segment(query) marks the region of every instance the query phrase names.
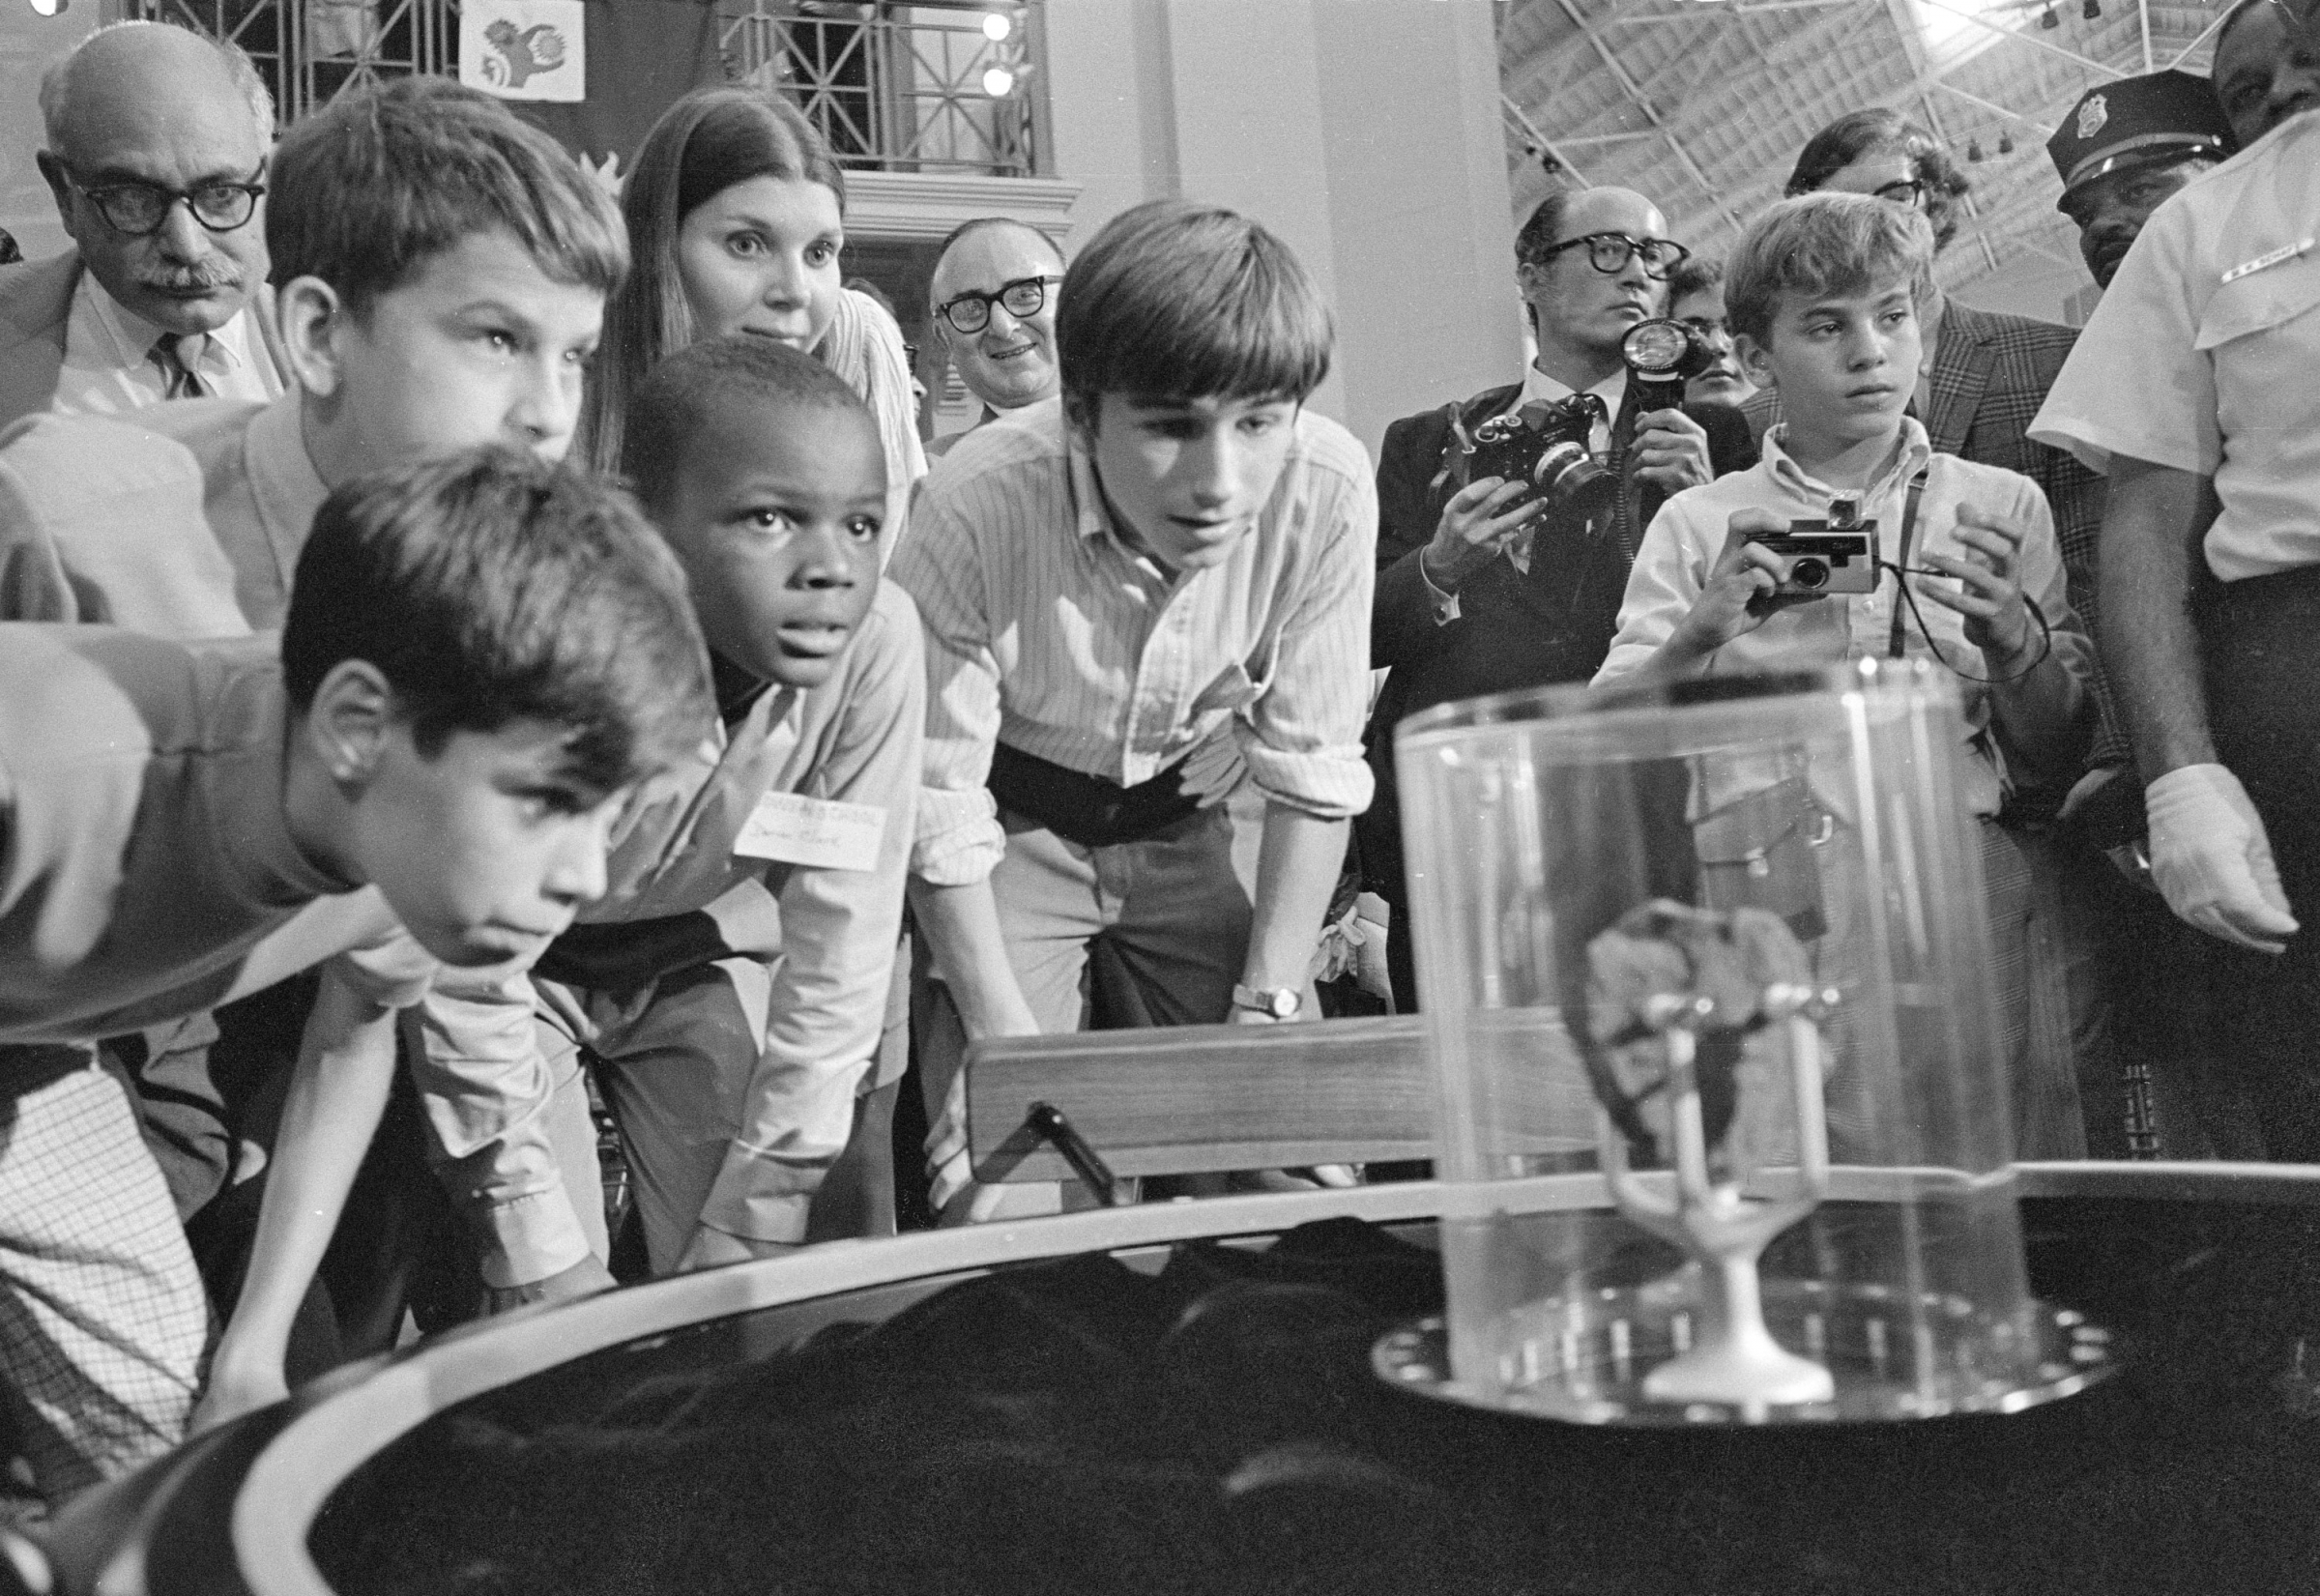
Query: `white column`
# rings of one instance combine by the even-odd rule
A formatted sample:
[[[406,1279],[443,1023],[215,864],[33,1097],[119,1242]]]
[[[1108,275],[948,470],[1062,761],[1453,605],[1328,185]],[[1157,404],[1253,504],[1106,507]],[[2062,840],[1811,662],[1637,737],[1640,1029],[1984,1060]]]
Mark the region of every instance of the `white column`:
[[[1229,205],[1262,220],[1294,247],[1330,297],[1340,327],[1336,364],[1316,407],[1348,422],[1374,451],[1390,420],[1520,376],[1522,355],[1492,0],[1063,0],[1047,8],[1048,77],[1057,176],[1085,185],[1073,220],[1076,245],[1120,210],[1148,198],[1178,195]]]

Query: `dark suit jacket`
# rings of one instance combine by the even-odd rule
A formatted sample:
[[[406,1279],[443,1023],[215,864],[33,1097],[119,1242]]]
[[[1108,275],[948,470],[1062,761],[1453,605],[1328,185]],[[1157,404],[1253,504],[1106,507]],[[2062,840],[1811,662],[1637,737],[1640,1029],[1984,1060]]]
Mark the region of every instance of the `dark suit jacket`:
[[[1445,474],[1451,406],[1396,421],[1388,427],[1378,455],[1378,572],[1373,609],[1373,666],[1392,668],[1365,737],[1379,794],[1361,825],[1364,870],[1373,887],[1401,902],[1398,817],[1392,764],[1392,730],[1405,716],[1451,700],[1589,679],[1609,652],[1633,553],[1610,529],[1547,528],[1534,537],[1527,575],[1503,555],[1460,587],[1460,619],[1438,625],[1418,560],[1455,488]],[[1712,468],[1719,477],[1754,464],[1756,452],[1742,416],[1731,406],[1710,403],[1683,407],[1709,434]],[[1628,525],[1638,539],[1666,495],[1628,475]],[[1490,390],[1455,408],[1468,427],[1506,409],[1520,393],[1519,385]],[[1631,405],[1616,420],[1611,440],[1613,459],[1624,459],[1634,421]]]
[[[1934,450],[2019,472],[2042,487],[2053,516],[2071,603],[2091,632],[2097,632],[2096,552],[2104,505],[2104,481],[2066,450],[2031,441],[2025,435],[2079,334],[2075,329],[2014,315],[1981,310],[1951,300],[1945,305],[1928,384],[1931,415],[1922,418]],[[2126,755],[2107,682],[2098,663],[2093,681],[2102,721],[2090,764],[2112,764]],[[1742,406],[1755,440],[1783,418],[1776,391],[1761,390]]]
[[[1392,422],[1380,450],[1378,481],[1379,505],[1378,573],[1373,612],[1373,666],[1393,669],[1373,719],[1373,743],[1389,740],[1391,728],[1403,716],[1449,700],[1590,678],[1608,650],[1626,582],[1631,551],[1604,529],[1548,528],[1536,535],[1527,576],[1502,556],[1464,583],[1459,591],[1460,619],[1438,626],[1418,560],[1455,488],[1445,474],[1446,450],[1453,449],[1448,407]],[[1719,476],[1754,463],[1754,448],[1738,414],[1729,405],[1706,404],[1684,407],[1709,433],[1712,466]],[[1521,391],[1513,386],[1487,391],[1457,408],[1468,427],[1506,409]],[[1632,536],[1638,537],[1666,495],[1630,476]],[[1623,413],[1613,430],[1612,456],[1622,458],[1633,430],[1633,414]]]
[[[64,358],[69,316],[82,269],[75,249],[44,260],[0,268],[0,427],[47,409],[54,397]],[[253,358],[271,360],[284,389],[297,386],[273,324],[273,289],[262,283],[246,305],[259,335],[253,342]]]

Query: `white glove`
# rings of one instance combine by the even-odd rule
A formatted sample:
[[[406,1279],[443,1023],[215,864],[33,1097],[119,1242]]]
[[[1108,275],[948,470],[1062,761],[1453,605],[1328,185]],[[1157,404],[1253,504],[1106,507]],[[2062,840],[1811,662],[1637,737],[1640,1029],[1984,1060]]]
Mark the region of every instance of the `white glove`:
[[[2153,875],[2169,907],[2180,918],[2211,935],[2252,949],[2276,954],[2299,926],[2287,903],[2262,821],[2238,778],[2220,764],[2201,764],[2171,769],[2147,785],[2145,798]]]

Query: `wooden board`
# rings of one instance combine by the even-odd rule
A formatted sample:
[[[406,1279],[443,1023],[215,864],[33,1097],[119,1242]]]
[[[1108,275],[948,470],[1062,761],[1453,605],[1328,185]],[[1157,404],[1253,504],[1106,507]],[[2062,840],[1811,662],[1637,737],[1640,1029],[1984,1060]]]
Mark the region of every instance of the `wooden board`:
[[[1052,1102],[1120,1176],[1434,1158],[1437,1090],[1418,1015],[1282,1025],[1187,1027],[986,1040],[972,1045],[967,1058],[970,1142],[976,1178],[988,1182],[1071,1179],[1062,1156],[1023,1125],[1033,1102]],[[1490,1071],[1514,1096],[1496,1110],[1511,1142],[1537,1151],[1592,1147],[1592,1101],[1555,1009],[1493,1012],[1476,1030],[1479,1046],[1521,1048],[1527,1067]]]

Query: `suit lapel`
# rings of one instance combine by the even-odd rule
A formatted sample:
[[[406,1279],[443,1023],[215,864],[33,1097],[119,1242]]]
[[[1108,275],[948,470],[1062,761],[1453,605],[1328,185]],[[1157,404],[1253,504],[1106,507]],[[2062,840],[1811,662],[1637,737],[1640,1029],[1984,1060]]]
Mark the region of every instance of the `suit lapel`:
[[[75,250],[62,255],[0,273],[0,426],[47,409],[53,400],[61,371],[72,302],[81,272]]]
[[[1968,309],[1952,302],[1946,305],[1928,383],[1931,414],[1925,419],[1931,448],[1938,452],[1961,454],[1988,380],[1992,351],[1988,348],[1986,334]]]

